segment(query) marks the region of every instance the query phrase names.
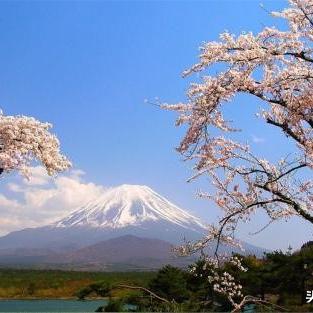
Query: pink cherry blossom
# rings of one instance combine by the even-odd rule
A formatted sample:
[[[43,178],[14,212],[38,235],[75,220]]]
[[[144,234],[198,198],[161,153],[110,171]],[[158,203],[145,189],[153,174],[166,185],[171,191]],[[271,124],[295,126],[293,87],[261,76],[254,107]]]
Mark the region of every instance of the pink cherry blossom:
[[[29,172],[29,168],[32,164],[34,160],[38,161],[44,165],[49,175],[53,175],[57,173],[65,170],[71,166],[71,164],[67,158],[60,153],[60,145],[57,137],[48,131],[53,126],[48,123],[43,123],[31,117],[21,116],[6,116],[2,114],[0,116],[0,169],[1,173],[10,172],[14,170],[21,171],[24,175],[28,176]]]

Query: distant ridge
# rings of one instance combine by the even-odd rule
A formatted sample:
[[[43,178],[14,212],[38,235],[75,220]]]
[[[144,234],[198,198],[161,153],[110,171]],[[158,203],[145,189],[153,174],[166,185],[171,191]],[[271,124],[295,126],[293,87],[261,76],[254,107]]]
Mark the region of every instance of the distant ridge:
[[[172,251],[173,245],[163,240],[146,238],[141,238],[130,235],[123,236],[99,242],[93,245],[88,246],[69,253],[64,253],[59,255],[49,256],[41,263],[58,264],[63,264],[63,268],[67,263],[72,267],[79,267],[83,265],[93,268],[104,269],[104,270],[122,268],[126,269],[149,270],[157,269],[167,264],[171,264],[177,266],[186,266],[194,260],[194,257],[185,258],[177,257]]]

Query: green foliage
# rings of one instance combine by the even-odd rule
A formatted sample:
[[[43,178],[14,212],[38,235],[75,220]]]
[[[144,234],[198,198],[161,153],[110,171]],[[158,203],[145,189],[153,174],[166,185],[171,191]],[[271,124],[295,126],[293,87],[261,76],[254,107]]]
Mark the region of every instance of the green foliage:
[[[260,293],[264,295],[266,293],[279,294],[281,298],[289,294],[296,295],[300,298],[303,297],[306,290],[311,290],[312,286],[313,258],[313,246],[310,246],[292,254],[287,254],[277,251],[267,254],[266,257],[260,265],[255,267],[249,266],[248,265],[249,271],[243,275],[243,282],[250,294]]]
[[[302,247],[299,251],[292,253],[289,252],[285,253],[278,251],[266,254],[263,260],[259,260],[251,257],[245,257],[243,263],[249,270],[245,273],[241,273],[240,279],[244,288],[244,293],[262,298],[263,300],[268,295],[276,295],[276,303],[280,305],[289,307],[297,305],[305,305],[306,290],[313,290],[313,246],[310,242],[302,246]]]
[[[105,297],[110,295],[110,290],[112,289],[111,284],[105,281],[104,282],[100,282],[91,284],[88,286],[80,290],[76,293],[76,296],[81,300],[82,300],[89,296],[94,295],[102,297]]]
[[[157,274],[148,285],[149,290],[154,291],[157,295],[169,300],[167,303],[159,300],[148,294],[142,293],[139,295],[129,297],[124,301],[136,305],[138,311],[146,312],[150,311],[159,312],[191,312],[212,311],[218,308],[223,311],[229,310],[230,308],[229,303],[219,295],[214,294],[212,284],[208,281],[207,277],[210,273],[209,268],[205,267],[205,264],[203,260],[199,260],[196,264],[191,267],[196,267],[196,271],[191,274],[190,270],[184,270],[174,267],[168,265],[159,270]]]
[[[159,270],[156,276],[149,284],[149,289],[155,292],[160,296],[172,301],[174,300],[175,302],[180,303],[187,299],[189,294],[187,288],[187,284],[186,273],[182,270],[172,266],[168,265]]]

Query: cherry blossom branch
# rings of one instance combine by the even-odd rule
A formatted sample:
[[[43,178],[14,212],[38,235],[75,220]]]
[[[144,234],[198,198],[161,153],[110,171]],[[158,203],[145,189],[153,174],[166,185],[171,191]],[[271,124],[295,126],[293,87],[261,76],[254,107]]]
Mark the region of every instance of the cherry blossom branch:
[[[235,306],[233,310],[231,312],[235,313],[236,312],[241,312],[245,305],[250,304],[259,304],[267,306],[268,304],[268,307],[274,308],[285,311],[289,311],[287,309],[283,307],[272,303],[265,300],[260,299],[249,295],[246,295],[239,304],[235,304]]]
[[[189,181],[207,174],[213,187],[213,194],[201,193],[201,196],[213,202],[221,209],[222,215],[217,226],[211,225],[206,236],[195,243],[189,243],[181,250],[182,254],[202,250],[213,241],[217,243],[214,255],[219,264],[218,248],[220,243],[235,244],[234,233],[240,222],[248,222],[252,214],[261,209],[268,215],[270,224],[281,219],[285,220],[293,216],[299,216],[313,224],[313,183],[311,178],[313,167],[313,29],[313,0],[290,0],[290,7],[278,12],[274,12],[273,16],[283,18],[288,22],[289,30],[281,31],[273,27],[265,27],[257,36],[250,32],[236,36],[228,32],[221,33],[219,42],[207,42],[202,45],[198,63],[184,72],[183,76],[201,72],[201,82],[193,83],[188,90],[186,103],[180,103],[176,105],[165,105],[161,107],[179,112],[176,125],[186,124],[187,131],[177,150],[194,164],[194,173]],[[254,96],[266,104],[258,116],[268,124],[281,131],[290,140],[293,153],[288,156],[284,156],[275,164],[254,154],[248,145],[232,140],[229,134],[237,129],[231,123],[223,118],[225,103],[232,103],[233,98],[240,93]],[[208,70],[221,62],[224,70],[212,76]],[[227,293],[232,291],[226,288],[218,288],[227,296],[234,307],[238,304],[235,299]]]
[[[112,288],[123,289],[127,289],[140,290],[145,292],[149,294],[153,297],[165,303],[171,304],[169,303],[172,303],[168,300],[164,298],[159,296],[155,293],[148,289],[144,287],[139,286],[135,286],[123,284],[120,284],[116,285]]]

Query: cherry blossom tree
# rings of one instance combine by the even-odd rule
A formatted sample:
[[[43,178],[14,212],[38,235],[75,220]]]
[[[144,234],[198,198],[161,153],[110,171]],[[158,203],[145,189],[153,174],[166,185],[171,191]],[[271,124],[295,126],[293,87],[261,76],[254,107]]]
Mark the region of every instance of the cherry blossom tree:
[[[33,161],[39,161],[46,169],[48,174],[52,175],[65,170],[71,166],[71,164],[67,158],[60,153],[60,145],[57,137],[48,131],[53,126],[48,123],[43,123],[32,117],[20,116],[6,116],[1,113],[0,118],[0,174],[8,173],[14,170],[21,171],[24,175],[28,176],[29,172],[29,168]]]
[[[217,225],[212,225],[207,236],[198,242],[183,246],[181,252],[186,253],[201,249],[212,241],[234,243],[234,233],[241,222],[247,222],[256,211],[263,210],[269,218],[270,222],[297,216],[308,222],[313,224],[313,183],[311,178],[313,166],[313,39],[313,0],[289,0],[290,6],[280,12],[273,12],[272,16],[285,19],[289,26],[287,30],[282,31],[272,27],[265,27],[258,35],[248,32],[236,36],[228,32],[220,33],[220,41],[203,43],[198,63],[182,74],[187,76],[197,73],[202,75],[199,82],[191,84],[187,92],[187,102],[173,105],[164,103],[164,108],[178,112],[177,125],[187,125],[187,131],[178,148],[179,152],[194,163],[195,173],[191,180],[206,174],[210,177],[215,190],[213,194],[203,193],[199,195],[213,201],[221,209],[223,214]],[[223,117],[225,103],[232,103],[233,98],[239,94],[245,94],[263,101],[264,109],[256,114],[269,125],[288,138],[294,153],[288,156],[282,155],[280,161],[275,163],[256,155],[247,144],[233,139],[232,133],[239,130]],[[213,69],[222,69],[217,74],[211,75]]]

